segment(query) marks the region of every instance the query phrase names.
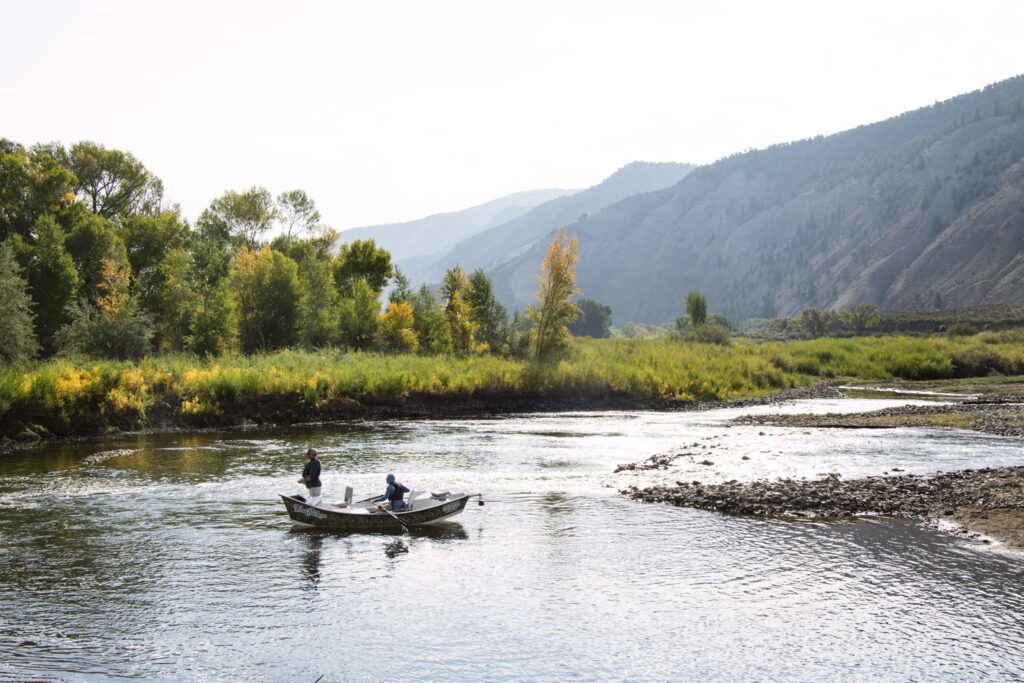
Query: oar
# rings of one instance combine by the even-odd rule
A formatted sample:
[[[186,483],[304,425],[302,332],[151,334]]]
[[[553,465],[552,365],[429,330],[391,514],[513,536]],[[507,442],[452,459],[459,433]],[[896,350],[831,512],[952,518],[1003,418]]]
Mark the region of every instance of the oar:
[[[406,529],[404,530],[409,530],[409,525],[403,520],[393,513],[382,506],[378,505],[378,509],[382,510],[392,517],[402,525]]]

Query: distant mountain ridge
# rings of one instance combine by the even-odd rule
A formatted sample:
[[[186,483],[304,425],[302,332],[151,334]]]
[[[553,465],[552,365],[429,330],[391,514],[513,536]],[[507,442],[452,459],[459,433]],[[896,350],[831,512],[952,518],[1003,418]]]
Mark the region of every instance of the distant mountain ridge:
[[[671,187],[629,197],[569,223],[569,233],[579,236],[578,282],[585,296],[610,305],[617,325],[627,321],[661,323],[683,314],[686,291],[696,290],[706,294],[710,311],[723,313],[734,320],[797,314],[803,307],[840,308],[865,301],[889,310],[936,306],[969,306],[1020,301],[1024,293],[1024,75],[928,107],[848,131],[736,155],[699,168]],[[500,299],[513,310],[534,302],[537,274],[553,228],[520,253],[489,271]]]
[[[412,282],[439,282],[447,269],[457,264],[468,272],[478,268],[492,268],[529,248],[553,230],[628,197],[673,185],[692,171],[694,165],[682,163],[633,162],[616,171],[599,184],[587,189],[552,199],[500,224],[495,220],[490,227],[470,236],[430,260],[396,258],[400,267]]]
[[[406,222],[353,228],[342,232],[342,242],[348,242],[373,238],[377,245],[388,250],[396,261],[426,257],[449,248],[470,235],[511,220],[540,204],[576,192],[576,190],[556,189],[543,189],[516,193],[463,210],[442,213]]]

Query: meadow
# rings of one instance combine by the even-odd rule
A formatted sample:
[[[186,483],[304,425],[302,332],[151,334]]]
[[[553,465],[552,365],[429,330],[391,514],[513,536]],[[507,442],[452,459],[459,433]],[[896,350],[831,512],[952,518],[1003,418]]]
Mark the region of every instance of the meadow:
[[[596,405],[611,395],[678,403],[762,397],[782,389],[812,384],[823,379],[898,380],[931,380],[999,374],[1024,375],[1024,329],[963,336],[886,336],[761,343],[738,337],[726,345],[692,343],[675,340],[577,339],[562,359],[542,362],[501,358],[488,355],[453,356],[293,350],[264,354],[207,359],[186,355],[167,355],[136,362],[59,358],[0,370],[0,424],[8,436],[26,429],[43,434],[77,434],[108,430],[240,423],[258,414],[263,421],[291,421],[337,415],[356,415],[368,405],[402,405],[425,397],[450,404],[516,397],[520,406],[532,399],[570,399]]]

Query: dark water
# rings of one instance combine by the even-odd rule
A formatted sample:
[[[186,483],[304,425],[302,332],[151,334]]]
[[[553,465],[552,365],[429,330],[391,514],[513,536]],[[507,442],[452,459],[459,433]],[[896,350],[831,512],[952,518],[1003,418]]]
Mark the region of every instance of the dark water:
[[[935,532],[910,521],[864,520],[842,524],[754,520],[629,501],[616,492],[627,484],[661,480],[809,476],[832,470],[848,476],[881,473],[892,467],[921,472],[1024,462],[1019,441],[948,430],[790,430],[725,426],[731,411],[696,414],[623,413],[550,415],[495,420],[371,423],[279,431],[133,437],[30,450],[0,463],[0,679],[71,680],[231,680],[302,681],[453,680],[1024,680],[1024,557]],[[483,492],[488,505],[470,505],[457,521],[434,530],[391,535],[332,535],[293,529],[276,494],[295,492],[307,444],[322,451],[326,496],[340,498],[347,483],[363,496],[380,491],[389,470],[414,489]],[[616,465],[684,447],[701,455],[680,458],[669,473],[612,473]],[[862,403],[816,403],[790,407],[802,411],[864,408]]]

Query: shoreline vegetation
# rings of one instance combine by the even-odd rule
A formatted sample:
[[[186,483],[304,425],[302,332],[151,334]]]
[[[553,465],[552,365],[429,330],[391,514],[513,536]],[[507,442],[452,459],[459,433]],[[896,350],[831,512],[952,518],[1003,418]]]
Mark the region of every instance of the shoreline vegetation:
[[[688,409],[722,401],[762,400],[776,392],[831,381],[932,382],[993,375],[1024,375],[1024,329],[959,337],[866,337],[763,343],[737,338],[724,345],[673,340],[576,339],[560,360],[543,361],[503,358],[487,354],[433,355],[294,350],[212,359],[180,354],[125,361],[59,358],[0,369],[0,433],[4,438],[96,435],[115,431],[291,423],[377,417],[418,417],[582,409],[631,408]],[[965,426],[951,414],[948,426]]]

